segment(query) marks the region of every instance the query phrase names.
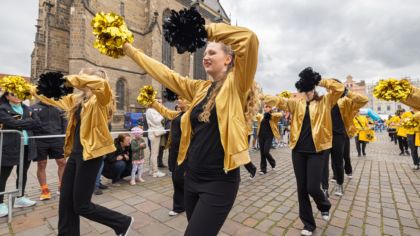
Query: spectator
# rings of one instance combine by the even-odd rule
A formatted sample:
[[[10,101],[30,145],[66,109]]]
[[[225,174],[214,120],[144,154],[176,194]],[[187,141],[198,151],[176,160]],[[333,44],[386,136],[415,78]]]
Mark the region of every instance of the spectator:
[[[104,168],[102,174],[107,178],[112,179],[112,183],[115,187],[120,185],[120,180],[126,176],[130,176],[132,167],[131,161],[130,144],[130,134],[120,134],[114,141],[117,150],[113,153],[106,156],[104,163]]]
[[[58,187],[57,194],[61,193],[60,192],[61,183],[66,161],[64,157],[64,138],[42,138],[36,139],[37,149],[37,157],[35,160],[37,163],[37,176],[41,189],[40,201],[51,199],[51,194],[47,183],[46,168],[48,159],[55,159],[58,169],[57,168],[58,180]],[[33,111],[40,119],[42,123],[42,129],[33,133],[38,136],[47,135],[57,135],[64,134],[67,126],[67,122],[64,116],[64,112],[59,109],[41,102],[38,102],[32,106]]]

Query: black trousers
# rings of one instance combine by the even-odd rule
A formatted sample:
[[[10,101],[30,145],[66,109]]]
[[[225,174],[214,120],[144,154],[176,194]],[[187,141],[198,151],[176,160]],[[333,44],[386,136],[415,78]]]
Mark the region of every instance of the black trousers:
[[[73,236],[80,235],[80,216],[107,226],[113,229],[116,234],[121,234],[126,230],[130,223],[131,219],[130,217],[95,204],[90,201],[95,187],[96,176],[100,167],[102,162],[102,158],[95,158],[84,162],[81,154],[72,154],[68,160],[62,179],[59,207],[58,235]]]
[[[173,209],[171,209],[175,212],[180,213],[185,211],[184,196],[184,182],[185,166],[185,162],[180,165],[181,166],[176,166],[172,173],[172,181],[174,190],[173,197]]]
[[[350,156],[350,139],[346,134],[345,138],[344,147],[343,159],[344,157],[344,170],[347,175],[353,174],[352,173],[352,166]]]
[[[276,165],[276,162],[274,158],[271,156],[270,151],[270,150],[272,146],[273,136],[269,137],[267,137],[259,136],[260,152],[261,156],[260,169],[262,172],[267,172],[267,160],[273,169]]]
[[[321,182],[321,186],[323,190],[328,190],[329,188],[329,169],[330,157],[331,149],[327,150],[326,149],[323,153],[325,157],[324,165],[323,169],[323,173]],[[333,179],[336,179],[335,175],[334,177],[333,175]],[[334,167],[331,163],[331,167],[334,168]],[[333,174],[335,173],[333,169]]]
[[[333,145],[331,149],[331,157],[332,167],[333,173],[336,178],[337,184],[342,185],[344,181],[344,159],[343,154],[344,156],[345,136],[347,135],[333,135]]]
[[[29,160],[28,159],[29,150],[27,145],[25,145],[24,148],[23,172],[22,185],[22,195],[18,197],[24,196],[26,186],[27,178],[27,173],[30,166],[31,161]],[[5,190],[7,181],[12,171],[14,166],[2,166],[1,168],[0,183],[0,192],[4,192]],[[16,174],[18,177],[21,167],[19,164],[16,170]],[[4,195],[0,195],[0,203],[4,203]],[[16,188],[18,188],[18,184],[19,180],[17,177],[16,182]]]
[[[163,156],[165,148],[165,146],[159,146],[159,150],[157,162],[158,162],[158,167],[162,167],[164,166],[163,161]]]
[[[316,226],[309,196],[311,196],[315,202],[319,211],[326,212],[331,208],[331,204],[322,191],[320,187],[322,175],[323,175],[323,168],[325,164],[326,155],[323,153],[303,153],[292,151],[292,161],[297,183],[298,198],[299,204],[299,216],[304,225],[304,228],[311,231],[315,230]]]
[[[366,146],[367,142],[363,141],[360,141],[359,139],[359,135],[355,136],[355,138],[356,148],[359,156],[360,156],[362,152],[363,155],[366,155]]]
[[[411,154],[413,160],[413,164],[415,165],[419,165],[418,148],[419,147],[415,146],[415,135],[412,135],[408,134],[407,136],[407,140],[409,148],[410,148]]]
[[[239,180],[231,182],[225,181],[197,181],[192,178],[187,173],[185,177],[185,207],[188,223],[184,236],[213,236],[217,235],[226,219],[235,201],[239,186],[240,181]]]
[[[408,145],[407,138],[405,137],[399,136],[397,137],[398,139],[399,148],[402,154],[403,153],[406,151],[408,151]]]

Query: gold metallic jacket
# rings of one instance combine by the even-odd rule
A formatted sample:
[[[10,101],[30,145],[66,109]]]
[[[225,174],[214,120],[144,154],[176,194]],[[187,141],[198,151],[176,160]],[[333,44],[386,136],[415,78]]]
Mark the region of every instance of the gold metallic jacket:
[[[407,98],[406,100],[402,101],[401,102],[406,105],[415,109],[416,110],[420,110],[420,88],[412,86],[412,89],[410,94]]]
[[[109,131],[108,126],[112,106],[111,97],[111,89],[107,81],[96,76],[84,75],[69,75],[71,76],[66,76],[67,82],[72,86],[79,89],[84,88],[90,89],[93,94],[83,105],[80,116],[81,121],[80,132],[80,141],[83,147],[83,159],[88,160],[99,157],[112,152],[116,150],[113,139]],[[44,103],[50,105],[57,107],[65,111],[71,110],[75,104],[79,95],[75,94],[68,95],[58,100],[51,99],[37,94],[35,88],[31,91],[33,96],[34,96]],[[75,114],[71,114],[69,118],[66,133],[64,149],[64,154],[66,157],[70,156],[73,147],[74,135],[76,124]]]
[[[347,95],[347,96],[344,97],[339,99],[337,103],[338,104],[341,116],[346,129],[346,132],[349,137],[354,137],[357,132],[357,130],[355,126],[354,127],[353,119],[357,114],[360,108],[361,108],[368,103],[368,97],[349,91]]]
[[[244,113],[248,91],[251,87],[253,82],[256,70],[258,57],[258,40],[256,35],[251,31],[245,28],[232,26],[226,24],[218,23],[206,26],[209,41],[219,41],[231,46],[235,54],[234,67],[229,73],[219,93],[216,98],[215,104],[221,141],[225,153],[224,162],[224,170],[225,172],[238,168],[239,166],[250,162],[247,137],[247,122],[246,124]],[[191,106],[185,113],[181,119],[181,129],[182,133],[178,158],[178,164],[181,164],[185,159],[188,148],[190,144],[192,129],[190,121],[191,110],[206,97],[207,92],[211,85],[212,81],[196,80],[190,79],[179,74],[171,70],[161,63],[149,57],[129,44],[124,47],[125,54],[131,58],[153,78],[188,101],[191,101]]]
[[[271,130],[273,134],[276,139],[280,139],[281,138],[280,133],[278,127],[278,123],[279,121],[282,117],[282,113],[278,112],[274,113],[271,113],[271,118],[269,122]],[[258,122],[257,135],[259,135],[260,126],[264,116],[263,114],[258,114],[256,115],[256,119]]]
[[[318,101],[311,101],[309,107],[312,135],[316,151],[318,152],[332,148],[332,125],[331,110],[343,93],[345,88],[343,84],[331,79],[322,79],[318,85],[324,87],[330,91]],[[306,100],[301,98],[292,98],[288,99],[277,96],[266,96],[264,98],[264,102],[271,106],[276,106],[280,109],[289,111],[292,115],[292,119],[290,131],[290,141],[289,145],[292,150],[294,148],[299,138],[306,109]]]

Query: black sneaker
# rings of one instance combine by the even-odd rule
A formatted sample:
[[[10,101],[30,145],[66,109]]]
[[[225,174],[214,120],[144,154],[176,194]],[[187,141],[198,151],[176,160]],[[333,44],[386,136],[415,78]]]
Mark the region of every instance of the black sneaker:
[[[250,179],[253,179],[255,177],[257,170],[256,168],[253,168],[250,173]]]
[[[409,150],[405,151],[405,154],[409,156],[410,156],[410,152],[408,151]]]
[[[132,219],[130,219],[130,223],[124,232],[125,233],[118,234],[118,236],[127,236],[134,221],[134,218],[133,217],[129,217]]]
[[[98,187],[100,189],[105,190],[103,189],[108,189],[108,186],[104,185],[101,183],[100,183]]]
[[[399,153],[400,156],[403,156],[404,154],[404,152]]]
[[[95,188],[94,193],[96,195],[102,195],[103,193],[101,189],[99,188]]]

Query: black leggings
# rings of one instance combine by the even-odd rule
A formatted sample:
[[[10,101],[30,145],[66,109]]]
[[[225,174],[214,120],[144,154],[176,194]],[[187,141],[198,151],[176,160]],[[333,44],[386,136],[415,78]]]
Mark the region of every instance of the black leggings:
[[[184,236],[213,236],[217,235],[228,215],[235,201],[239,186],[240,181],[238,180],[232,182],[224,181],[197,181],[187,174],[185,177],[185,207],[188,223]]]
[[[350,138],[347,136],[345,136],[344,151],[343,155],[344,161],[344,169],[346,174],[348,175],[352,174],[352,168],[350,156]]]
[[[96,177],[102,162],[102,158],[95,158],[90,160],[84,161],[81,154],[72,154],[68,160],[63,174],[60,194],[59,209],[58,235],[67,236],[80,235],[80,215],[88,219],[107,226],[113,229],[118,234],[124,233],[130,223],[130,217],[117,212],[95,204],[90,201],[95,187]]]
[[[180,213],[185,211],[184,202],[184,182],[185,166],[185,162],[180,165],[181,166],[176,166],[173,171],[172,174],[172,181],[174,190],[173,197],[173,208],[172,210],[177,213]]]
[[[276,162],[274,158],[271,156],[270,151],[272,144],[273,140],[273,136],[269,137],[264,137],[260,136],[259,138],[260,150],[261,157],[260,170],[263,172],[267,172],[267,160],[273,169],[276,165]]]
[[[362,152],[363,155],[366,155],[366,150],[365,152],[367,142],[364,141],[360,141],[359,139],[359,135],[358,134],[355,138],[355,142],[357,151],[359,156],[360,156]]]
[[[309,196],[311,196],[315,202],[319,211],[326,212],[331,208],[331,204],[322,191],[320,187],[323,173],[324,164],[326,156],[325,153],[303,153],[292,151],[292,158],[293,166],[296,178],[299,204],[299,216],[304,225],[304,228],[311,231],[315,230],[316,226]]]
[[[411,155],[413,160],[413,164],[415,165],[419,165],[418,148],[419,147],[415,146],[415,134],[413,135],[409,135],[411,134],[407,135],[407,140],[409,148],[410,146]]]
[[[27,173],[30,166],[31,161],[29,160],[28,159],[28,147],[26,144],[24,147],[23,174],[22,183],[22,195],[18,197],[24,196],[26,186],[27,178]],[[14,166],[2,166],[1,168],[0,183],[0,192],[4,192],[6,187],[6,183],[12,171]],[[18,179],[20,169],[20,165],[17,166],[16,173],[17,177],[16,182],[16,188],[18,188],[19,177]],[[4,203],[4,195],[0,195],[0,203]]]
[[[404,153],[404,151],[407,152],[408,150],[408,144],[407,139],[406,137],[398,136],[398,142],[401,153]]]

